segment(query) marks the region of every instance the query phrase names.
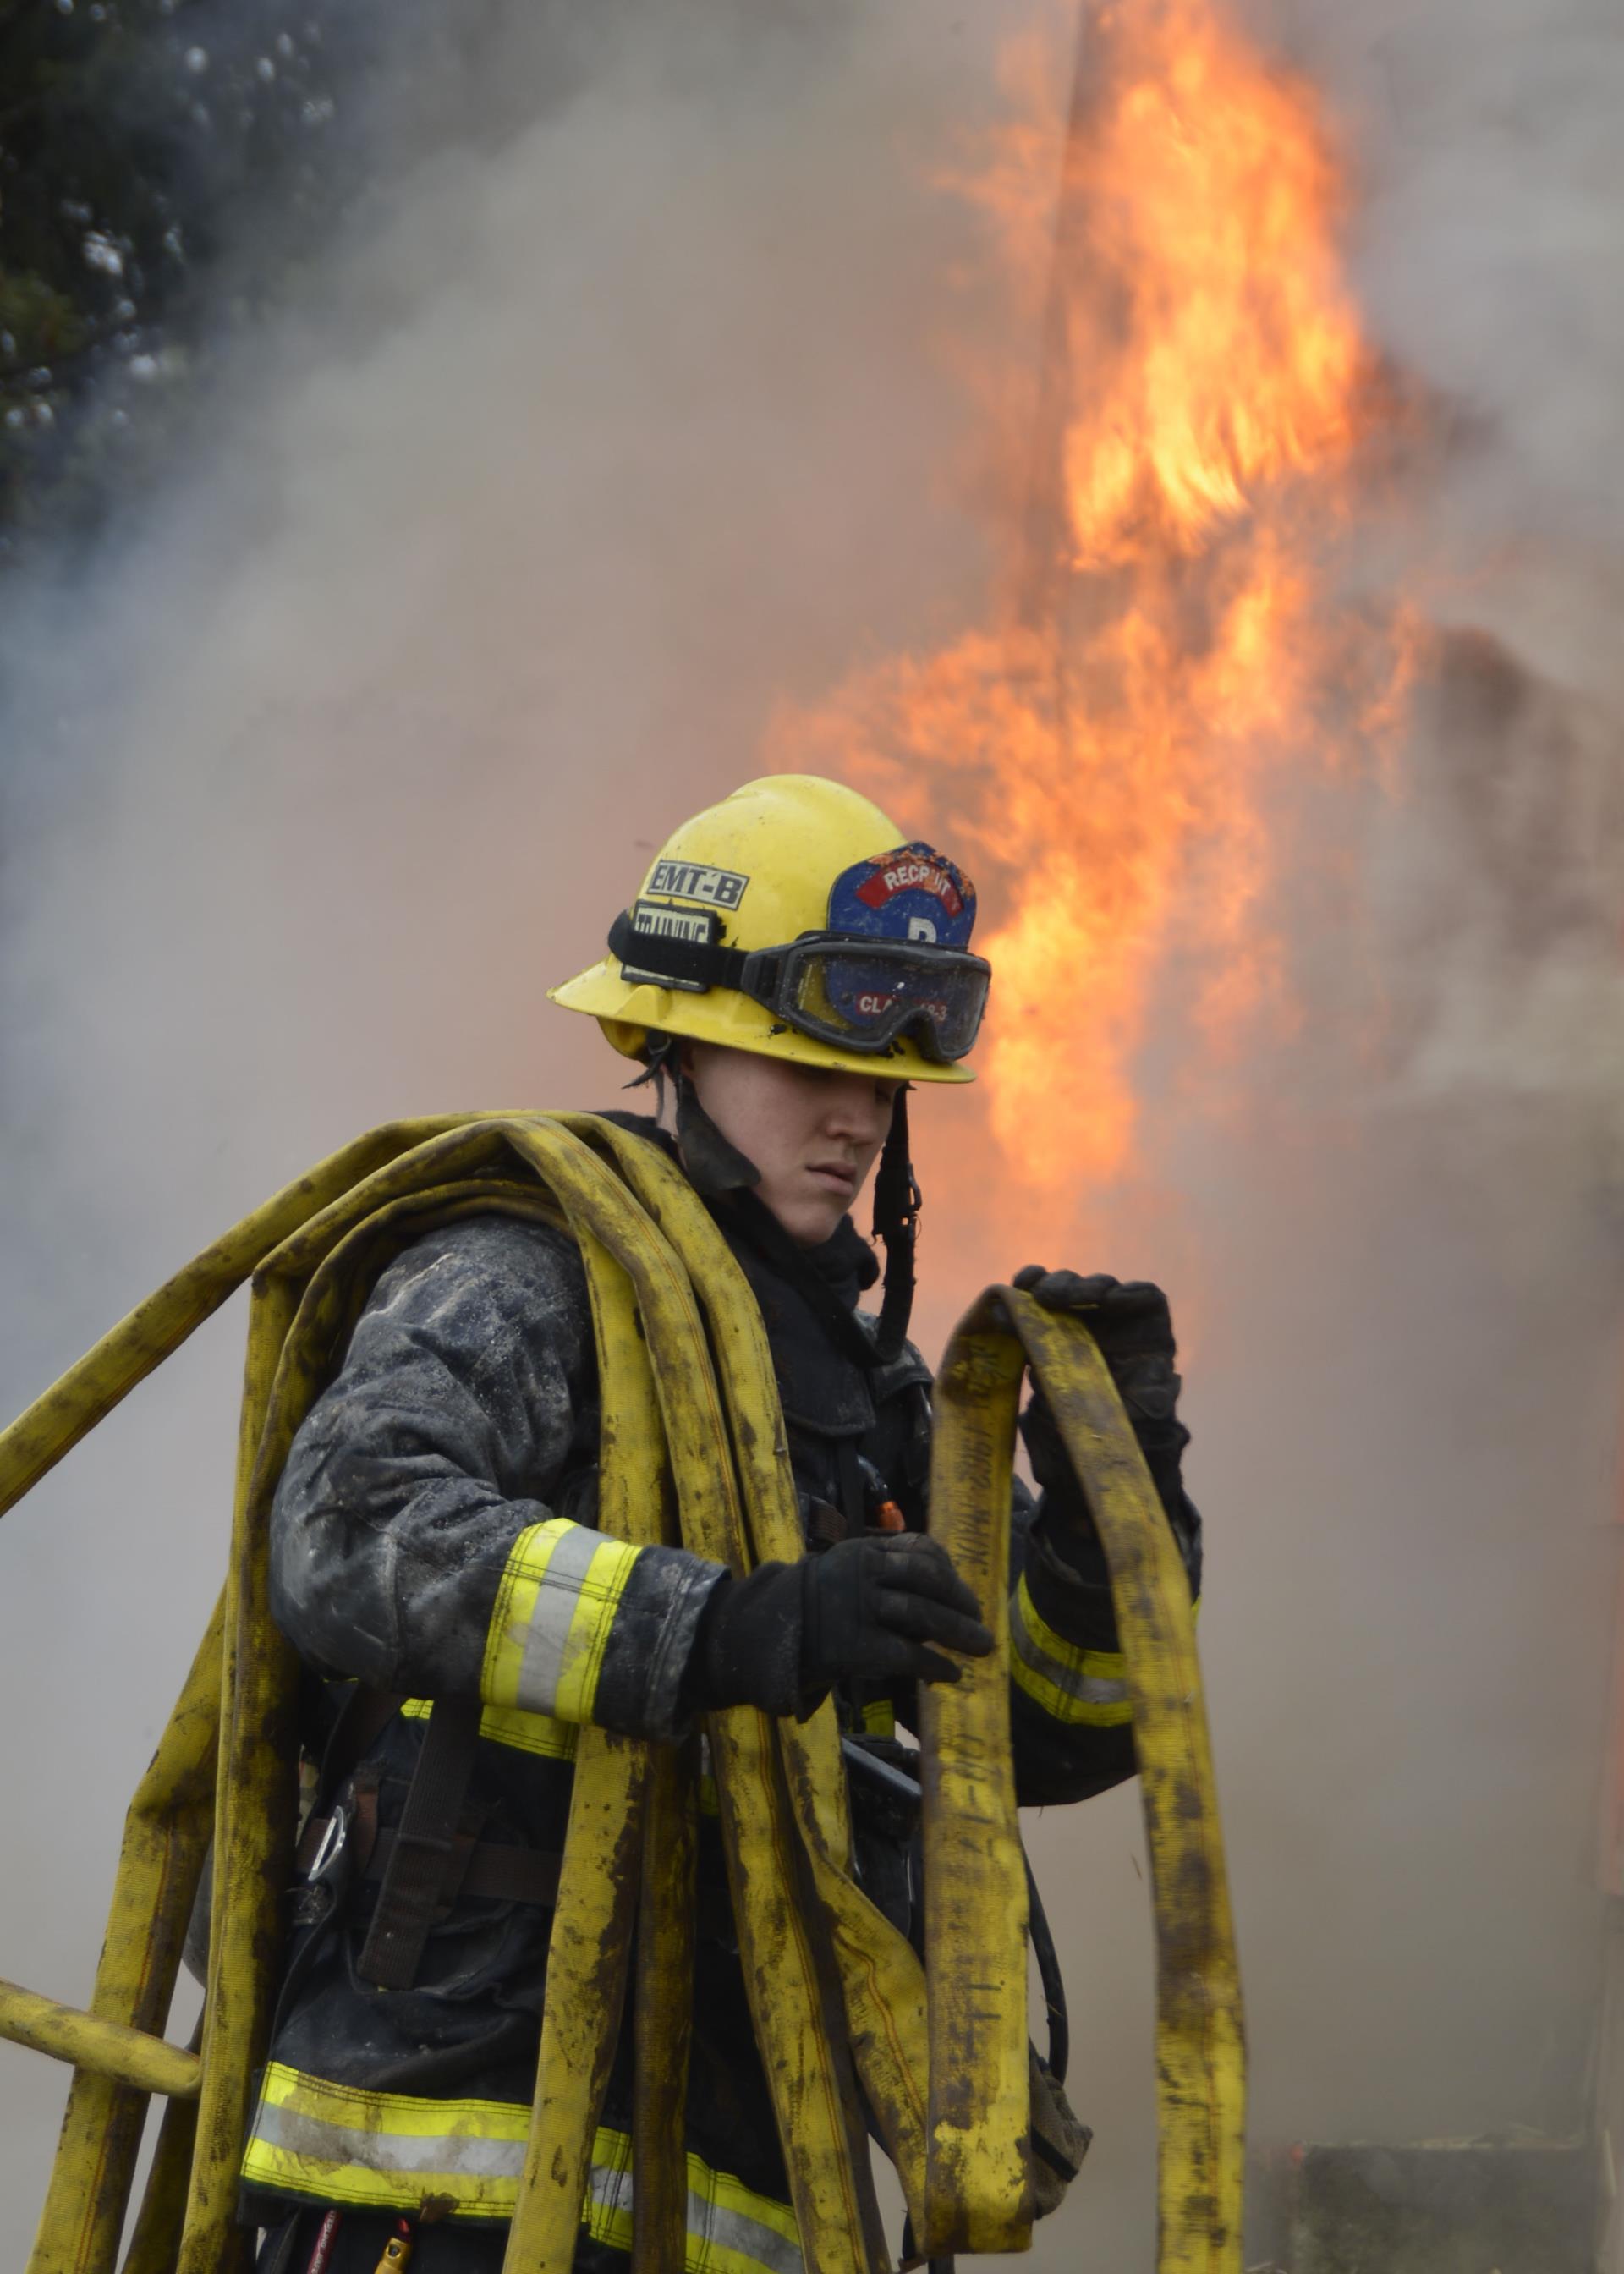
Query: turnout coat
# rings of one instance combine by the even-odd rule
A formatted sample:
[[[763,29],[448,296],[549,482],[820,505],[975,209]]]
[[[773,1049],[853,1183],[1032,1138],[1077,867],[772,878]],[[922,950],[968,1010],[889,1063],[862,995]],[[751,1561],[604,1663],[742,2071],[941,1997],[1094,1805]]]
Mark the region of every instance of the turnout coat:
[[[549,1864],[562,1847],[578,1728],[590,1722],[656,1742],[694,1742],[689,1660],[720,1567],[675,1547],[631,1547],[595,1529],[598,1377],[583,1269],[571,1239],[546,1225],[494,1215],[462,1219],[417,1239],[380,1276],[336,1372],[297,1434],[275,1498],[271,1541],[273,1611],[306,1668],[306,1752],[327,1766],[300,1855],[325,1898],[296,1897],[294,1933],[243,2167],[244,2221],[282,2230],[296,2213],[335,2209],[368,2229],[380,2214],[487,2238],[493,2267],[523,2168],[546,1984]],[[911,1528],[927,1522],[930,1373],[912,1345],[887,1364],[830,1330],[806,1291],[757,1247],[722,1200],[712,1206],[761,1305],[771,1346],[810,1554],[819,1553],[893,1502]],[[766,2082],[754,2042],[702,1751],[698,1946],[688,2109],[689,2264],[728,2274],[798,2274],[802,2263]],[[1097,1546],[1064,1530],[1018,1485],[1011,1572],[1010,1679],[1018,1797],[1026,1805],[1083,1800],[1133,1773],[1132,1733],[1109,1591]],[[478,1739],[459,1828],[475,1857],[495,1858],[437,1904],[410,1986],[380,1987],[365,1966],[380,1872],[437,1701],[478,1700]],[[629,2014],[594,2151],[576,2267],[584,2274],[625,2267],[631,2235]],[[861,1773],[850,1778],[857,1871],[869,1895],[906,1931],[918,1923],[917,1830],[908,1802]],[[894,1732],[913,1718],[911,1690],[837,1692],[841,1725],[863,1749],[906,1763]],[[875,1276],[874,1258],[848,1220],[806,1262],[849,1306]],[[1176,1483],[1163,1489],[1195,1587],[1199,1524]],[[342,1871],[330,1871],[320,1849],[335,1816],[345,1827]],[[654,1123],[614,1117],[670,1150]]]

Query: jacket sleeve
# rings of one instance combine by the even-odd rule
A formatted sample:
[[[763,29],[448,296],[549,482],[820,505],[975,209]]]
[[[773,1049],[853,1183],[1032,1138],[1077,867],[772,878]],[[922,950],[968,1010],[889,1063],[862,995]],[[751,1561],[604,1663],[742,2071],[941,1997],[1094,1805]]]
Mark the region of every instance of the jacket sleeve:
[[[1022,1805],[1079,1801],[1123,1781],[1136,1772],[1132,1712],[1103,1550],[1098,1540],[1055,1521],[1017,1479],[1011,1544],[1010,1631],[1012,1737],[1018,1794]],[[1179,1504],[1169,1519],[1189,1576],[1192,1600],[1199,1600],[1201,1567],[1201,1519],[1179,1485],[1172,1485]]]
[[[414,1697],[477,1696],[487,1705],[656,1737],[677,1733],[680,1688],[703,1608],[723,1569],[680,1549],[620,1542],[568,1513],[590,1514],[599,1433],[595,1353],[584,1277],[574,1244],[549,1229],[494,1216],[466,1220],[421,1239],[383,1272],[357,1325],[342,1367],[297,1433],[274,1498],[270,1536],[272,1613],[302,1654],[321,1669]]]

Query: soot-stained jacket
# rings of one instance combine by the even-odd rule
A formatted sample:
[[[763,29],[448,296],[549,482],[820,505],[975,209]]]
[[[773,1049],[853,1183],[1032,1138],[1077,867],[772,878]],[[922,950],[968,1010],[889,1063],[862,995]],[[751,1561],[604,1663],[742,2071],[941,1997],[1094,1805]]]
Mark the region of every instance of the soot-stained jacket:
[[[577,1732],[587,1722],[658,1741],[682,1736],[688,1657],[720,1568],[677,1547],[628,1546],[594,1528],[598,1415],[594,1343],[583,1269],[572,1242],[545,1225],[495,1216],[464,1219],[418,1239],[381,1274],[339,1368],[297,1434],[275,1499],[271,1539],[273,1612],[308,1669],[313,1751],[347,1684],[401,1703],[372,1707],[365,1752],[320,1803],[350,1810],[353,1848],[398,1825],[433,1700],[478,1699],[483,1711],[464,1829],[500,1848],[555,1856],[562,1847]],[[244,2217],[271,2225],[297,2206],[328,2205],[500,2224],[515,2203],[534,2084],[551,1915],[544,1901],[462,1896],[432,1925],[413,1987],[380,1990],[357,1969],[378,1887],[359,1876],[333,1918],[296,1932],[244,2162]],[[801,2263],[773,2118],[747,2007],[712,1803],[701,1822],[699,1941],[688,2107],[690,2264],[798,2274]],[[741,1237],[729,1237],[763,1309],[812,1553],[883,1498],[896,1500],[912,1527],[924,1524],[929,1449],[929,1371],[910,1345],[893,1364],[864,1367],[835,1344],[801,1293]],[[1011,1698],[1018,1794],[1024,1803],[1074,1802],[1120,1781],[1134,1768],[1129,1710],[1103,1573],[1080,1576],[1018,1487],[1011,1580]],[[631,2233],[629,2018],[597,2140],[577,2267],[585,2274],[624,2267]],[[906,1931],[914,1827],[908,1806],[860,1776],[851,1785],[858,1872],[872,1897]],[[847,1732],[883,1755],[914,1708],[908,1690],[837,1696]],[[852,1304],[868,1252],[848,1222],[811,1261]],[[1194,1570],[1196,1525],[1185,1502],[1176,1524]]]

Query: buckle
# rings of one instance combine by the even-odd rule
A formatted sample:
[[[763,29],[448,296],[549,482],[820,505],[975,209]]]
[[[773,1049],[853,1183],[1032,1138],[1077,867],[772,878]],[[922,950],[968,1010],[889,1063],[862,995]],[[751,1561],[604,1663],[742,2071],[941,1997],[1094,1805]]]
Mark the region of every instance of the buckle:
[[[349,1891],[353,1856],[349,1838],[355,1814],[354,1802],[336,1802],[331,1810],[319,1846],[307,1871],[304,1885],[294,1893],[293,1924],[299,1927],[321,1925],[330,1919]]]
[[[344,1856],[354,1809],[350,1803],[338,1803],[328,1817],[323,1837],[307,1872],[307,1883],[312,1885],[322,1882],[336,1871]]]

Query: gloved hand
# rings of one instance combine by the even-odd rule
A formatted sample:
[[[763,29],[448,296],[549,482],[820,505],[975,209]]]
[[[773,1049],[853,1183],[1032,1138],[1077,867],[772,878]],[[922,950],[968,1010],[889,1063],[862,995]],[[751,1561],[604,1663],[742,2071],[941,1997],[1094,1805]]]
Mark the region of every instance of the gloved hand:
[[[901,1532],[848,1540],[793,1564],[771,1562],[717,1589],[697,1638],[693,1696],[698,1711],[749,1703],[774,1714],[807,1714],[838,1680],[958,1682],[961,1670],[942,1650],[983,1657],[995,1646],[974,1598],[940,1544],[920,1533]]]
[[[1015,1274],[1013,1283],[1049,1310],[1078,1314],[1092,1333],[1120,1395],[1164,1505],[1177,1527],[1184,1520],[1179,1463],[1189,1433],[1177,1419],[1176,1405],[1182,1383],[1174,1366],[1176,1345],[1167,1297],[1155,1284],[1030,1266]],[[1094,1527],[1054,1417],[1036,1387],[1019,1423],[1034,1474],[1052,1513],[1090,1536]]]

